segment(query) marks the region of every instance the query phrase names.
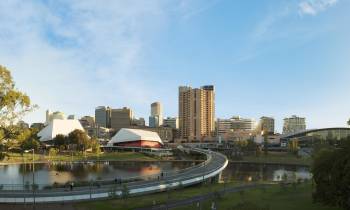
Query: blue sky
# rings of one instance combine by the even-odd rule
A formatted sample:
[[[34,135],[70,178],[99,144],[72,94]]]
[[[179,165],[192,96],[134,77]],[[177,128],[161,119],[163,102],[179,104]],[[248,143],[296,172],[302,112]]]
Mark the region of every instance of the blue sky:
[[[330,126],[345,126],[346,121],[350,116],[350,26],[350,0],[272,0],[268,1],[192,0],[102,1],[98,0],[70,1],[28,1],[5,0],[0,2],[0,63],[10,68],[19,89],[24,90],[40,108],[24,119],[30,122],[43,121],[45,109],[58,110],[79,116],[93,115],[95,106],[108,105],[114,107],[128,106],[133,109],[137,117],[148,118],[151,103],[155,101],[163,102],[165,116],[177,116],[178,85],[190,85],[194,87],[209,84],[216,85],[216,116],[222,118],[238,115],[257,119],[264,115],[275,117],[277,130],[281,130],[282,118],[294,114],[306,117],[309,129]]]

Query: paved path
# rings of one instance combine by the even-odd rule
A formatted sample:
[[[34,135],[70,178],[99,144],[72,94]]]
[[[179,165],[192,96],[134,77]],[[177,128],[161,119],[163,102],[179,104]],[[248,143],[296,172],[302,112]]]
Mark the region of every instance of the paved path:
[[[176,172],[170,172],[166,174],[158,179],[147,180],[130,182],[126,184],[130,195],[138,195],[164,191],[182,186],[186,186],[199,183],[216,176],[227,166],[228,162],[227,157],[219,153],[200,149],[190,149],[193,151],[202,153],[207,156],[207,160],[200,164],[190,168]],[[33,193],[33,191],[19,190],[0,190],[0,203],[30,203],[34,202],[38,203],[51,202],[63,202],[98,199],[104,199],[122,195],[122,186],[118,184],[108,184],[97,187],[88,186],[82,187],[75,187],[72,191],[62,188],[48,189],[38,190]]]

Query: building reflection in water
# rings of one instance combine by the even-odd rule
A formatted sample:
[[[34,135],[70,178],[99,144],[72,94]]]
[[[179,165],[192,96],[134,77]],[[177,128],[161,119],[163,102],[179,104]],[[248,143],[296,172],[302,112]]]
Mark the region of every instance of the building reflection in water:
[[[35,176],[36,184],[43,186],[51,186],[55,183],[64,184],[71,181],[111,180],[118,178],[123,179],[140,176],[147,176],[161,173],[162,171],[178,170],[192,166],[194,162],[126,162],[110,161],[110,162],[66,163],[35,164]],[[308,167],[275,165],[257,164],[242,164],[230,163],[219,178],[222,181],[257,181],[261,180],[266,181],[280,181],[285,178],[289,180],[308,179],[312,178]],[[0,166],[0,185],[13,184],[23,185],[25,183],[32,183],[32,164],[23,164],[17,165]]]
[[[311,179],[311,175],[308,167],[300,166],[291,166],[275,165],[259,164],[237,163],[229,163],[226,169],[222,173],[220,177],[221,181],[276,181],[280,181],[285,178],[289,181],[295,181],[299,179]]]
[[[107,162],[94,162],[78,163],[64,162],[42,163],[35,164],[35,182],[41,186],[51,186],[55,183],[62,184],[72,181],[110,180],[118,178],[124,179],[132,177],[146,176],[161,173],[162,171],[179,170],[191,166],[193,162],[127,162],[109,161]],[[12,185],[16,184],[21,186],[25,183],[32,183],[32,164],[19,164],[15,165],[0,166],[0,185],[12,184]]]

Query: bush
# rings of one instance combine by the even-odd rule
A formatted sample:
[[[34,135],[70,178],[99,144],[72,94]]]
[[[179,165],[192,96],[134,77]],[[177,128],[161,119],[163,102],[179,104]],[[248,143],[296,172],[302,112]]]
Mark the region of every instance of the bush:
[[[341,207],[345,209],[350,209],[350,188],[349,190],[350,182],[350,137],[346,140],[342,140],[339,148],[333,149],[322,149],[314,156],[314,160],[312,168],[312,172],[314,181],[316,185],[315,191],[313,195],[314,201],[320,202],[328,205]]]
[[[8,158],[8,154],[4,152],[0,152],[0,161],[4,160],[7,156]]]
[[[121,198],[123,199],[127,199],[128,198],[130,193],[127,185],[125,184],[123,184],[122,187]]]
[[[53,157],[57,155],[58,153],[58,149],[52,148],[50,148],[49,151],[49,156]]]

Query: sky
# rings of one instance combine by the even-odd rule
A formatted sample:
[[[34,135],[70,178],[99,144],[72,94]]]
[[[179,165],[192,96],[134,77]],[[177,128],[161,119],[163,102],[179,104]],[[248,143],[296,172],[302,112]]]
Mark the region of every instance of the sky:
[[[148,119],[151,102],[159,101],[164,105],[164,116],[178,116],[178,85],[188,85],[195,87],[211,84],[215,86],[216,100],[216,116],[220,118],[228,118],[234,115],[258,119],[262,116],[273,116],[276,121],[276,130],[281,131],[284,118],[294,114],[306,117],[307,128],[315,128],[345,126],[350,114],[350,0],[249,0],[127,0],[80,0],[0,0],[0,64],[10,69],[16,83],[17,88],[27,93],[39,108],[24,118],[29,123],[44,121],[46,109],[57,110],[78,116],[94,115],[94,108],[100,105],[110,106],[114,108],[129,107],[133,109],[136,116]]]

